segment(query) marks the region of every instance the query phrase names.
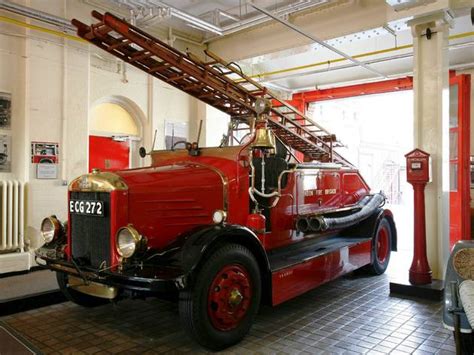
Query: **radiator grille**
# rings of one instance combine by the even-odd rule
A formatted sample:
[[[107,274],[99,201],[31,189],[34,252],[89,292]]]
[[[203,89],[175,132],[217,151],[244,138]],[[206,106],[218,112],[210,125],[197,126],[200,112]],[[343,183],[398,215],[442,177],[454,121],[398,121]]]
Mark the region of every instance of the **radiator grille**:
[[[71,192],[70,198],[76,200],[95,200],[104,201],[104,217],[87,216],[71,214],[70,219],[72,255],[78,264],[90,266],[97,268],[102,265],[110,265],[111,260],[110,245],[110,197],[109,193],[99,192]]]

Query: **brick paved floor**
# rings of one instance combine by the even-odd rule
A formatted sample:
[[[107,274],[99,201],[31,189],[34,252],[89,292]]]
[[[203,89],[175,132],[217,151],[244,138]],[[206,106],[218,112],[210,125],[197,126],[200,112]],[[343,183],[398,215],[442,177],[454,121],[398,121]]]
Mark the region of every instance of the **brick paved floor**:
[[[427,302],[402,299],[388,296],[388,276],[372,277],[349,275],[274,308],[263,307],[250,333],[243,342],[229,349],[226,354],[358,354],[362,353],[377,354],[387,353],[398,354],[408,353],[421,354],[451,354],[455,351],[451,334],[443,328],[441,322],[442,302]],[[1,318],[5,322],[22,334],[46,354],[73,353],[89,354],[96,353],[148,354],[157,353],[206,353],[203,349],[191,341],[180,327],[177,305],[166,301],[151,299],[145,301],[139,300],[129,300],[93,309],[85,309],[70,303],[56,305]]]

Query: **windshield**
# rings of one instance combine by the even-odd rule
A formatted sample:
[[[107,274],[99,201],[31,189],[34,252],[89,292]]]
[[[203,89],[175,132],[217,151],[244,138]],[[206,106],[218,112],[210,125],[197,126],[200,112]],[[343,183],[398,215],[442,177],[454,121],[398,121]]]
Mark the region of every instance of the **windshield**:
[[[187,144],[199,141],[200,148],[223,147],[230,147],[244,145],[251,139],[251,132],[249,124],[243,119],[231,119],[225,117],[218,120],[209,120],[204,128],[202,123],[199,124],[197,134],[192,134],[192,129],[189,129],[187,123],[167,123],[165,131],[165,150],[174,150],[185,149]],[[205,139],[199,139],[204,131],[205,129]]]

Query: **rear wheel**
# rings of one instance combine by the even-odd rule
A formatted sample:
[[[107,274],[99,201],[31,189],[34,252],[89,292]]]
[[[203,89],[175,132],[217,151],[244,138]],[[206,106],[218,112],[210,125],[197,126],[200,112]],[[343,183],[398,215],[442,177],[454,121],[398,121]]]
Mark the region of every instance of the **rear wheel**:
[[[388,266],[390,258],[391,252],[392,236],[392,232],[390,224],[387,218],[383,217],[377,225],[373,242],[372,247],[372,263],[368,265],[367,269],[370,273],[375,275],[379,275],[383,274],[386,270]]]
[[[212,350],[221,350],[238,342],[248,333],[259,307],[261,296],[261,279],[258,265],[252,253],[245,247],[235,244],[230,244],[217,249],[204,263],[196,275],[195,282],[187,290],[180,292],[179,308],[181,320],[188,333],[201,345]]]
[[[84,307],[95,307],[109,303],[110,301],[106,299],[101,298],[88,295],[77,291],[68,286],[68,275],[62,272],[56,272],[57,281],[60,289],[66,298],[70,301]]]

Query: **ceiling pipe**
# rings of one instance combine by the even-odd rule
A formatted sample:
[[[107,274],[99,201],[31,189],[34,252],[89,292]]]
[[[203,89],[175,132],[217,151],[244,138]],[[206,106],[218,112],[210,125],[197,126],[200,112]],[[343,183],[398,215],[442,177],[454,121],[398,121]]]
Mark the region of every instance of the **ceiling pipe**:
[[[341,56],[352,62],[358,66],[362,67],[371,72],[383,78],[387,78],[387,76],[381,72],[377,70],[347,54],[328,44],[322,40],[304,31],[298,27],[276,16],[264,9],[259,7],[252,3],[247,3],[252,7],[278,22],[282,24],[300,34],[323,46]]]
[[[266,16],[262,14],[248,19],[243,20],[238,23],[229,25],[223,28],[223,34],[227,35],[267,22],[269,22],[271,19]],[[295,12],[297,12],[320,6],[329,2],[329,0],[321,0],[316,2],[308,0],[309,1],[303,1],[295,4],[291,4],[282,8],[276,10],[275,13],[279,16],[286,16]],[[211,41],[212,39],[207,40]]]
[[[120,3],[134,9],[157,6],[165,7],[171,9],[171,15],[184,21],[191,27],[216,34],[217,36],[206,39],[202,43],[204,44],[210,42],[215,39],[267,22],[271,20],[266,15],[257,15],[247,19],[241,20],[235,23],[222,27],[211,23],[200,18],[185,12],[165,2],[156,0],[121,0]],[[304,0],[282,7],[274,12],[280,16],[285,16],[295,12],[297,12],[320,6],[329,2],[329,0],[320,0],[316,1],[312,0]]]
[[[219,35],[220,37],[222,34],[222,30],[220,27],[203,20],[195,16],[189,14],[175,7],[161,1],[153,1],[151,2],[147,1],[143,2],[139,0],[132,1],[129,0],[121,2],[124,3],[131,7],[136,7],[137,2],[141,7],[152,6],[157,6],[167,8],[170,10],[170,15],[182,20],[202,29]]]
[[[71,25],[69,21],[63,18],[44,12],[30,8],[14,3],[4,0],[0,0],[0,9],[12,12],[17,14],[23,16],[30,18],[53,25],[63,28],[65,30],[75,33],[75,28]]]
[[[278,78],[258,81],[266,85],[273,84],[278,81],[286,79],[310,75],[322,74],[339,70],[348,69],[354,68],[358,66],[352,63],[350,64],[342,65],[326,69],[320,69],[298,74],[294,74]],[[408,53],[400,54],[382,58],[375,59],[365,62],[369,64],[374,64],[403,59],[413,57],[413,51]],[[474,46],[474,41],[472,41],[463,43],[453,44],[448,47],[448,50],[453,50],[471,47]],[[300,88],[290,89],[295,93],[303,92],[305,91],[314,89],[315,88],[301,87]],[[450,65],[450,69],[457,69],[466,65],[470,65],[472,63],[467,63],[465,64],[459,64],[451,66]],[[370,78],[372,79],[367,80],[374,80],[374,78]],[[393,78],[393,75],[389,76]]]
[[[341,57],[340,59],[322,61],[308,65],[304,65],[299,67],[289,68],[278,71],[251,75],[250,77],[262,83],[273,82],[286,79],[293,78],[335,70],[343,67],[341,66],[336,66],[321,70],[316,70],[302,71],[298,73],[275,76],[279,73],[284,73],[306,69],[310,67],[318,67],[326,65],[330,65],[344,61]],[[372,52],[368,52],[356,55],[354,57],[365,57],[379,55],[387,53],[409,49],[413,48],[413,44],[401,46]],[[469,41],[455,44],[449,44],[448,48],[449,50],[470,47],[474,44],[474,41]],[[449,39],[452,40],[474,36],[474,32],[468,32],[450,36]],[[395,58],[398,56],[392,56],[379,59],[383,60],[387,58]],[[352,63],[349,67],[356,67]],[[373,62],[366,61],[367,65]],[[412,55],[412,52],[409,52],[408,55]]]
[[[3,10],[18,14],[18,15],[33,19],[58,27],[63,30],[64,33],[76,33],[76,28],[71,25],[69,20],[54,15],[21,5],[15,4],[5,0],[0,0],[0,10]],[[7,22],[24,27],[58,36],[61,32],[57,33],[53,30],[34,25],[30,25],[20,21],[6,17],[0,16],[0,22]],[[175,38],[181,41],[190,43],[202,47],[206,47],[203,43],[178,35],[174,35]],[[69,35],[64,35],[65,38],[80,42],[88,43],[81,38]]]

